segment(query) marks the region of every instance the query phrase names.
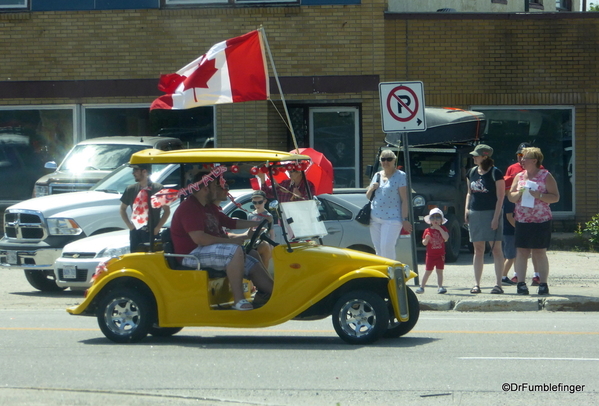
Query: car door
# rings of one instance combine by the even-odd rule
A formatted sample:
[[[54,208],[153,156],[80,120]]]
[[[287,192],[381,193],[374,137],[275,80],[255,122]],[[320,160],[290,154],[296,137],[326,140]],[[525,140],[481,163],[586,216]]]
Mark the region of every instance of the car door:
[[[323,237],[323,244],[329,246],[340,247],[343,237],[343,228],[339,221],[337,212],[334,209],[328,200],[319,197],[319,211],[325,224],[328,233],[329,234]]]

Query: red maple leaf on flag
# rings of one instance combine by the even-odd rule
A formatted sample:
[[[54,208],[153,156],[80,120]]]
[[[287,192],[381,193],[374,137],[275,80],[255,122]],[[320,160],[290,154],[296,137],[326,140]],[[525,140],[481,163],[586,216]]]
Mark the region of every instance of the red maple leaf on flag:
[[[204,59],[199,65],[197,69],[184,81],[184,90],[195,88],[209,88],[207,83],[218,71],[215,66],[216,62],[216,59],[208,60]]]

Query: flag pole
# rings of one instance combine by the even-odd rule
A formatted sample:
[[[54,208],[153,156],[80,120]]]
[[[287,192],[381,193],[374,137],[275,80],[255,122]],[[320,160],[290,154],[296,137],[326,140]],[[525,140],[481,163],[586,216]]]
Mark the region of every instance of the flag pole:
[[[265,32],[262,26],[258,29],[261,34],[264,41],[264,44],[268,53],[269,58],[273,72],[280,94],[281,100],[283,104],[284,111],[288,121],[288,127],[290,131],[295,149],[296,149],[296,153],[299,153],[298,149],[299,150],[293,127],[289,114],[283,92],[280,83],[274,62],[266,36]]]

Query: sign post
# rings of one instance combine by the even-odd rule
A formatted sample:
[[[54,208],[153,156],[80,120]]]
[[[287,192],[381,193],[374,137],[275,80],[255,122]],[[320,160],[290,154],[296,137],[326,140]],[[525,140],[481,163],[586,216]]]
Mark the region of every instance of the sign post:
[[[411,243],[412,267],[415,273],[418,274],[414,211],[413,210],[409,148],[408,143],[408,132],[422,131],[426,130],[424,91],[422,82],[384,82],[379,84],[379,89],[381,104],[383,131],[386,133],[393,133],[400,132],[404,158],[404,168],[406,175],[408,195],[409,216],[410,222],[413,226],[413,230],[410,236]],[[415,284],[419,285],[419,277],[415,277]]]

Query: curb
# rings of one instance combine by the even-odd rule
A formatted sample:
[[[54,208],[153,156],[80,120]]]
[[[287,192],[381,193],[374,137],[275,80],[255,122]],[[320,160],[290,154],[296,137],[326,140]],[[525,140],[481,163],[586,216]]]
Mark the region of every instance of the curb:
[[[541,298],[533,297],[528,298],[518,297],[505,297],[478,299],[444,300],[420,300],[420,310],[427,311],[448,311],[471,312],[493,312],[516,311],[599,311],[599,298],[593,297],[578,297],[553,296]]]

